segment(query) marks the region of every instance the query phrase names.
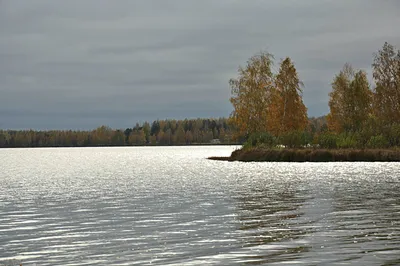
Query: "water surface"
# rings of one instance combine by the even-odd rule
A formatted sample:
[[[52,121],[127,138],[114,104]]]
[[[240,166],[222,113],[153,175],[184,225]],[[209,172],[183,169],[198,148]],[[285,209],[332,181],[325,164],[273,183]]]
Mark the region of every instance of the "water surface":
[[[228,156],[235,146],[211,146],[207,147],[56,148],[52,149],[0,149],[0,265],[12,259],[27,265],[249,265],[400,265],[400,163],[247,163],[212,161],[204,159],[209,156]]]

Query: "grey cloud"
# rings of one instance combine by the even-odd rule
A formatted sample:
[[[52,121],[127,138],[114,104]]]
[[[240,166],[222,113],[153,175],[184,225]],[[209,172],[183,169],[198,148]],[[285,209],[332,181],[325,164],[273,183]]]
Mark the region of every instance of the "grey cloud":
[[[226,0],[188,1],[181,0],[165,1],[133,1],[79,0],[59,1],[47,0],[25,1],[4,0],[0,5],[0,128],[91,128],[105,123],[115,127],[127,127],[138,121],[151,120],[159,118],[212,117],[228,116],[232,110],[229,102],[230,90],[228,83],[229,78],[235,77],[238,66],[244,65],[249,57],[261,50],[267,50],[275,55],[277,63],[287,55],[294,59],[304,85],[304,100],[312,117],[328,113],[328,95],[332,78],[346,62],[370,72],[372,54],[387,41],[400,47],[400,36],[396,25],[400,24],[399,10],[400,6],[397,0],[374,1],[370,0],[314,0],[230,1]]]

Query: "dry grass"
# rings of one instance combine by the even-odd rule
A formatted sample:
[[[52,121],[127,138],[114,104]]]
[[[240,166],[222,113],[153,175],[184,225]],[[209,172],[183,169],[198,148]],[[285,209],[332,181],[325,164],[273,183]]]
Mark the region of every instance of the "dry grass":
[[[386,162],[400,162],[400,149],[269,149],[253,148],[251,149],[243,149],[234,151],[230,157],[210,157],[209,159],[215,160],[234,161],[240,161],[249,162],[253,161],[266,162],[322,162],[345,161],[356,162],[354,161],[373,162],[377,161]]]

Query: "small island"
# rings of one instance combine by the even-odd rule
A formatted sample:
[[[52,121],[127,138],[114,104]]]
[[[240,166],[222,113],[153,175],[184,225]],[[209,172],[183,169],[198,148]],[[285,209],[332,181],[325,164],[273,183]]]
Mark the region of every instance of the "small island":
[[[248,61],[246,67],[239,67],[237,78],[230,80],[233,95],[230,99],[234,110],[229,118],[236,131],[235,137],[243,142],[243,147],[233,152],[230,157],[212,157],[208,159],[231,161],[301,162],[360,161],[384,161],[389,162],[400,161],[400,50],[386,42],[382,49],[373,55],[372,74],[374,84],[370,84],[366,71],[354,69],[350,64],[346,63],[343,68],[332,80],[332,90],[329,94],[329,115],[317,118],[308,118],[307,109],[302,99],[303,85],[292,60],[288,57],[282,60],[277,74],[273,72],[274,59],[273,55],[263,52],[252,57]]]

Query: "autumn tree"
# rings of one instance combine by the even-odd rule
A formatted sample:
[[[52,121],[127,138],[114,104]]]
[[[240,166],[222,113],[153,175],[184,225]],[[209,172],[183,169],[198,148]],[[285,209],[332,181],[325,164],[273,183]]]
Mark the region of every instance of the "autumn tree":
[[[307,126],[308,122],[307,113],[307,109],[304,104],[302,98],[302,87],[303,85],[298,76],[295,66],[289,57],[288,57],[281,62],[280,69],[275,81],[275,87],[272,91],[272,100],[269,107],[268,117],[269,123],[269,131],[275,135],[280,135],[295,131],[303,131]]]
[[[186,144],[186,135],[184,129],[182,125],[180,125],[176,130],[175,134],[174,135],[174,144],[183,145],[181,144]]]
[[[371,108],[372,94],[370,90],[367,75],[364,71],[360,70],[356,72],[350,64],[345,64],[342,70],[335,77],[332,83],[332,92],[329,93],[330,98],[329,102],[330,112],[327,117],[328,128],[332,131],[339,133],[349,131],[356,131],[360,130],[370,114]]]
[[[143,131],[145,135],[146,142],[149,142],[149,138],[151,129],[150,124],[148,122],[144,122],[142,127],[143,129]]]
[[[273,57],[270,53],[261,53],[250,58],[247,63],[247,66],[243,68],[239,66],[238,73],[238,78],[229,80],[229,82],[232,89],[232,96],[230,100],[234,108],[234,110],[231,115],[232,122],[237,127],[239,135],[248,135],[249,133],[267,131],[267,117],[269,101],[270,101],[271,91],[274,85],[274,75],[271,70],[271,66],[273,65]]]
[[[400,123],[400,50],[395,51],[395,47],[386,42],[381,50],[380,50],[375,54],[374,61],[372,65],[373,69],[373,76],[376,86],[374,90],[374,114],[386,125],[391,125],[395,123]]]
[[[186,130],[185,137],[186,144],[191,144],[193,140],[193,136],[191,132],[191,131],[188,130],[187,132]]]
[[[125,136],[123,131],[121,130],[116,130],[114,131],[113,131],[111,139],[111,145],[121,146],[125,145]]]

